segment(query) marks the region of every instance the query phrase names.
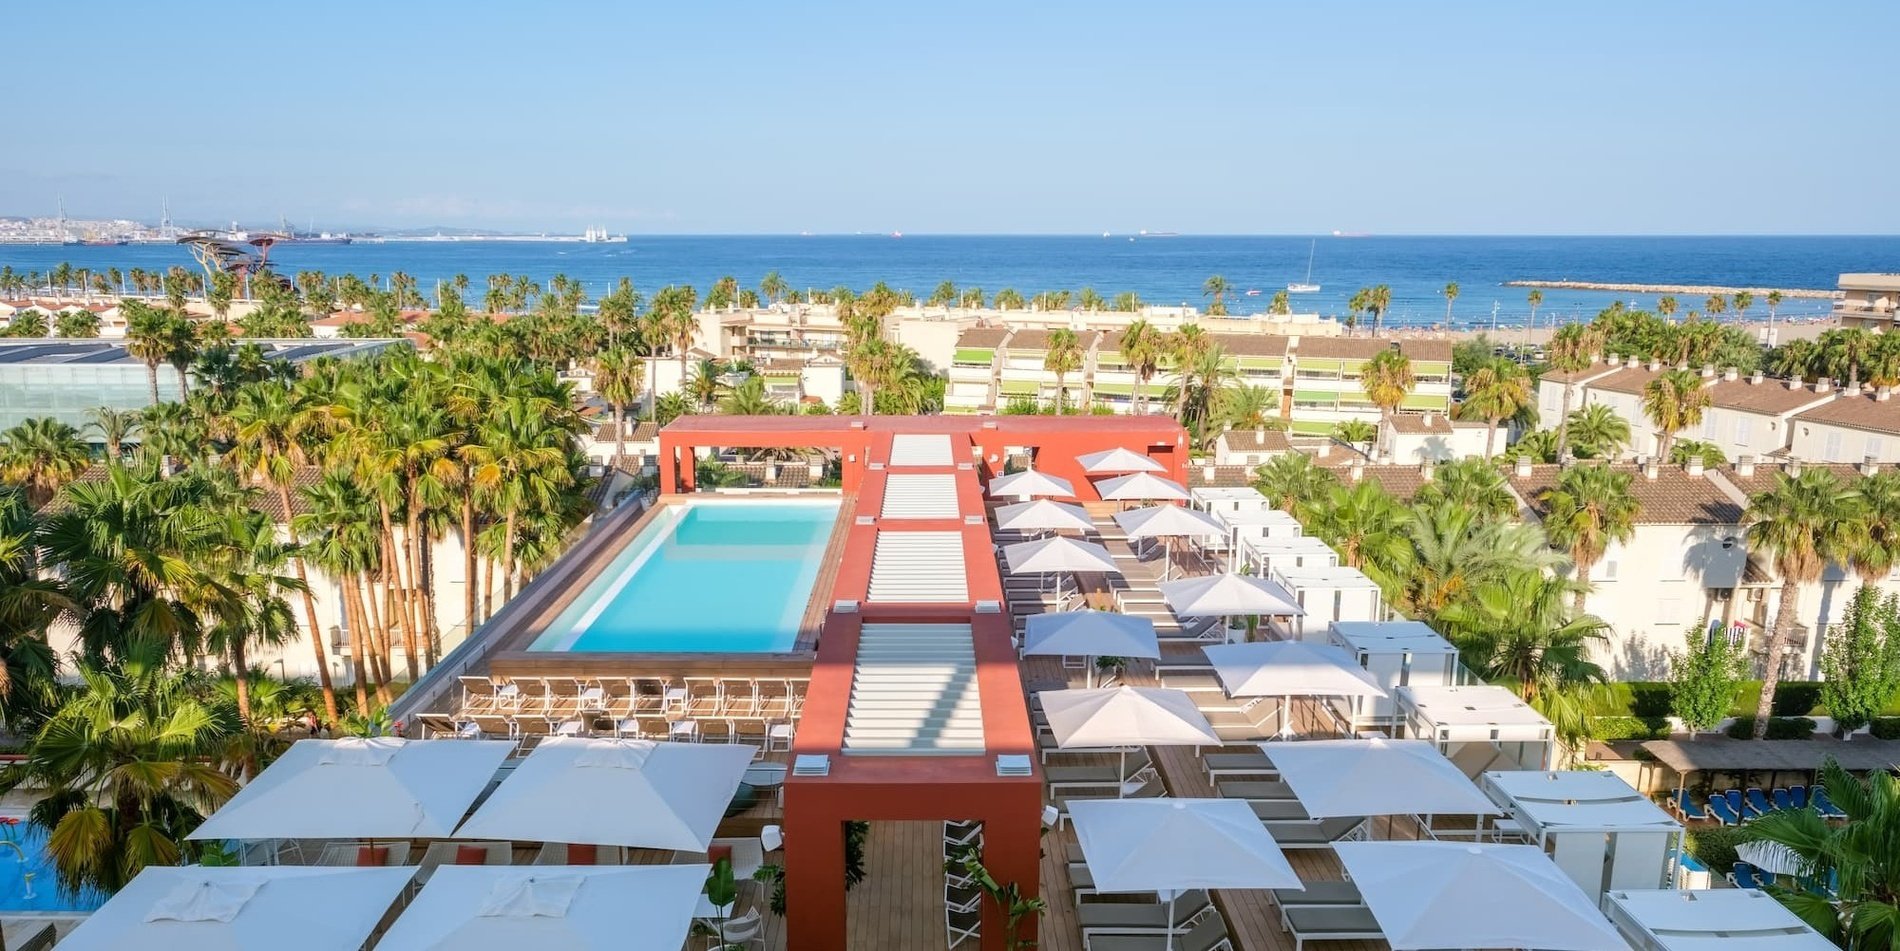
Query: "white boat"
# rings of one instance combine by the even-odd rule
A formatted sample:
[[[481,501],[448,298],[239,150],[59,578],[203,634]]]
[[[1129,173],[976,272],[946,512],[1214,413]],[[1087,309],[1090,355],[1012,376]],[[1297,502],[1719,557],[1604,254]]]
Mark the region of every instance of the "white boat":
[[[1289,293],[1313,293],[1321,290],[1321,285],[1311,282],[1312,274],[1313,256],[1316,249],[1316,240],[1309,246],[1309,263],[1305,281],[1287,284],[1285,289]]]

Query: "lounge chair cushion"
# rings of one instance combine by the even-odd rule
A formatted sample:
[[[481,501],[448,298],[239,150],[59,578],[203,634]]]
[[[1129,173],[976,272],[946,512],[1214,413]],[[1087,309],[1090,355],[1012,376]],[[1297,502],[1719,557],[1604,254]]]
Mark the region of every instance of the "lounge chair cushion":
[[[358,847],[355,865],[359,867],[382,867],[388,862],[389,848],[385,846],[370,846],[366,845]]]
[[[1377,937],[1383,935],[1378,923],[1367,906],[1343,906],[1337,907],[1311,906],[1285,908],[1286,919],[1292,931],[1302,934],[1347,934]]]
[[[489,847],[484,845],[461,845],[456,848],[453,864],[458,865],[473,865],[477,866],[487,864]]]
[[[566,863],[570,865],[593,865],[597,864],[596,846],[591,844],[569,844],[566,848]]]
[[[731,845],[712,845],[708,850],[708,861],[715,866],[722,860],[732,861],[733,851]]]

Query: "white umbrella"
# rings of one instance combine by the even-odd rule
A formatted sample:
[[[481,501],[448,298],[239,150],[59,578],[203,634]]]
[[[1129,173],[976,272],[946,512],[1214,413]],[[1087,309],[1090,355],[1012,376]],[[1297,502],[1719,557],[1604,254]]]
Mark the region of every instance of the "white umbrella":
[[[1139,473],[1158,473],[1167,471],[1165,467],[1148,456],[1129,449],[1120,447],[1077,457],[1077,461],[1086,473],[1093,475]]]
[[[1126,746],[1171,745],[1219,745],[1220,741],[1204,715],[1185,692],[1173,689],[1122,686],[1114,688],[1045,690],[1037,694],[1059,748],[1120,748],[1121,766],[1117,774],[1125,776]]]
[[[1394,951],[1417,949],[1504,949],[1535,948],[1544,951],[1628,951],[1629,947],[1588,896],[1536,846],[1427,841],[1336,842],[1333,847]]]
[[[1142,800],[1084,800],[1070,803],[1070,814],[1084,858],[1097,889],[1103,892],[1153,891],[1167,894],[1172,925],[1174,897],[1186,889],[1302,889],[1303,884],[1274,840],[1244,799],[1146,799]],[[1166,945],[1173,948],[1172,927]]]
[[[1093,526],[1093,522],[1086,510],[1080,506],[1056,502],[1046,499],[1037,500],[1002,506],[996,510],[996,524],[999,529],[1017,531],[1089,531]]]
[[[1071,498],[1075,495],[1073,485],[1067,480],[1032,469],[1022,472],[997,478],[989,484],[988,493],[991,497],[1027,499],[1037,497],[1050,497]]]
[[[1223,574],[1188,578],[1159,584],[1158,588],[1169,607],[1177,616],[1190,617],[1253,615],[1298,616],[1306,613],[1282,587],[1268,579],[1234,574]]]
[[[1283,734],[1287,726],[1287,699],[1295,697],[1382,697],[1386,694],[1378,680],[1342,648],[1298,641],[1282,641],[1211,645],[1202,649],[1229,697],[1279,697]]]
[[[1073,611],[1032,615],[1026,620],[1023,654],[1027,656],[1080,656],[1092,659],[1088,671],[1088,681],[1092,686],[1093,658],[1101,656],[1158,659],[1160,654],[1153,621],[1147,618],[1104,611],[1079,610]]]
[[[407,884],[415,868],[339,868],[308,866],[233,867],[182,867],[148,866],[98,910],[90,914],[58,945],[64,951],[118,951],[132,947],[141,951],[330,951],[361,948]]]
[[[1113,501],[1186,501],[1190,498],[1187,490],[1178,483],[1146,472],[1103,480],[1096,486],[1101,499]]]
[[[756,750],[751,745],[733,744],[659,743],[650,741],[556,737],[543,740],[464,824],[457,835],[468,838],[590,844],[705,852]]]
[[[708,876],[707,864],[630,866],[444,866],[438,869],[377,945],[378,951],[521,951],[525,949],[559,949],[563,951],[676,951],[686,943],[699,894]]]
[[[1501,810],[1428,740],[1349,739],[1275,744],[1267,754],[1278,772],[1312,818],[1414,815],[1497,815]]]
[[[187,837],[193,839],[324,839],[447,838],[515,746],[505,741],[371,739],[347,738],[332,740],[308,739],[297,742]]]
[[[1125,532],[1130,539],[1145,538],[1224,538],[1228,531],[1223,524],[1208,514],[1178,505],[1161,505],[1153,507],[1123,511],[1114,515],[1114,520]],[[1167,577],[1171,569],[1171,550],[1164,565],[1163,579]]]
[[[1113,557],[1104,546],[1063,536],[1055,536],[1045,539],[1013,544],[1004,547],[1005,560],[1010,574],[1057,574],[1057,598],[1062,597],[1060,575],[1066,572],[1087,571],[1119,574],[1121,570],[1115,563]]]

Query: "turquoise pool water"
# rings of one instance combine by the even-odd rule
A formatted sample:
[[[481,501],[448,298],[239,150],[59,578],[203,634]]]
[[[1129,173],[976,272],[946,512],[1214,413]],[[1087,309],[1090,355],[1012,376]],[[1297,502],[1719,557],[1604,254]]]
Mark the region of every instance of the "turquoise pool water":
[[[62,893],[52,861],[45,848],[47,832],[23,820],[17,825],[7,827],[6,838],[19,846],[17,853],[12,845],[0,844],[0,912],[30,911],[43,912],[96,910],[105,902],[105,895],[89,889],[75,895]]]
[[[532,644],[530,650],[657,652],[774,652],[792,649],[840,506],[837,498],[805,501],[694,500],[662,511]]]

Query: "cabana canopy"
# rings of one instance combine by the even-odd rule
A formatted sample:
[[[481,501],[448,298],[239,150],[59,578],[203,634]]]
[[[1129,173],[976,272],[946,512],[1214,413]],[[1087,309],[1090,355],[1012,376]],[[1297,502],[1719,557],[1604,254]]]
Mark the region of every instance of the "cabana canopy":
[[[1537,848],[1529,846],[1423,841],[1335,842],[1335,850],[1394,951],[1418,949],[1539,949],[1543,951],[1628,951],[1628,946],[1588,897]]]
[[[1205,646],[1203,651],[1230,697],[1332,697],[1383,696],[1385,692],[1373,676],[1354,662],[1351,656],[1338,647],[1293,641],[1274,641]]]
[[[739,744],[662,743],[653,741],[556,737],[544,739],[462,826],[457,835],[467,838],[604,845],[705,852],[755,752],[755,747]]]
[[[1681,824],[1615,773],[1604,771],[1540,771],[1508,770],[1487,772],[1482,780],[1492,799],[1524,823],[1535,836],[1571,832],[1638,832],[1673,833],[1681,830]]]
[[[448,837],[515,746],[505,741],[371,739],[347,738],[333,740],[301,739],[188,836],[192,839],[351,839]]]
[[[996,510],[996,523],[999,529],[1015,531],[1089,531],[1093,525],[1090,515],[1081,506],[1056,502],[1046,499],[1037,500],[1002,506]]]
[[[62,951],[250,951],[333,951],[361,948],[410,880],[414,868],[337,868],[306,866],[235,867],[175,867],[149,866],[58,944]]]
[[[1087,572],[1120,573],[1120,569],[1107,549],[1100,545],[1063,536],[1049,538],[1004,546],[1005,561],[1011,574],[1037,574],[1080,571]]]
[[[1415,740],[1351,739],[1279,743],[1263,746],[1276,769],[1312,818],[1411,815],[1496,815],[1500,810],[1430,743]]]
[[[1158,589],[1171,610],[1178,616],[1215,616],[1226,617],[1250,615],[1296,616],[1305,613],[1282,587],[1269,580],[1232,573],[1188,578],[1158,584]]]
[[[708,865],[533,867],[442,866],[377,945],[378,951],[533,951],[540,948],[579,951],[678,951],[686,942],[698,897],[708,875]]]
[[[1218,538],[1226,536],[1226,529],[1210,515],[1185,507],[1174,505],[1161,505],[1152,507],[1123,511],[1114,516],[1115,523],[1124,530],[1129,538],[1181,537]]]
[[[1077,457],[1077,461],[1086,473],[1094,475],[1133,473],[1156,473],[1166,471],[1165,467],[1148,456],[1126,448],[1119,447]]]
[[[989,483],[988,493],[991,497],[1027,499],[1038,497],[1073,498],[1075,494],[1072,484],[1068,480],[1031,469],[1022,472],[996,478]]]
[[[1189,497],[1186,488],[1176,482],[1145,472],[1103,480],[1097,486],[1101,498],[1110,501],[1186,501]]]
[[[1092,689],[1043,690],[1038,695],[1052,731],[1060,747],[1108,747],[1128,745],[1218,745],[1220,741],[1204,715],[1184,691],[1161,688],[1126,686]]]
[[[1160,652],[1153,621],[1145,617],[1093,610],[1079,610],[1031,615],[1025,620],[1024,656],[1107,656],[1151,659],[1159,658]]]
[[[1639,951],[1838,951],[1837,946],[1813,930],[1771,896],[1757,889],[1723,889],[1707,890],[1617,890],[1606,893],[1605,909],[1611,918]]]

